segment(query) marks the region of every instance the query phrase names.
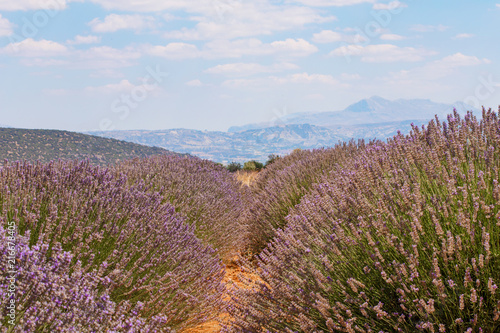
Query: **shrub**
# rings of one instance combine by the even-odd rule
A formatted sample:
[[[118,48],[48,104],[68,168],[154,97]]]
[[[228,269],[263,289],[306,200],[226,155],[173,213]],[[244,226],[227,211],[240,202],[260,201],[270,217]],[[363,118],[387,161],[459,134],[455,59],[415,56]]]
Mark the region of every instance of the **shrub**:
[[[144,303],[139,315],[149,321],[156,314],[164,314],[168,316],[167,326],[175,330],[193,325],[214,317],[221,307],[224,287],[221,281],[223,276],[222,266],[211,248],[202,244],[193,233],[193,228],[185,223],[185,218],[174,210],[173,205],[162,203],[162,197],[157,193],[147,193],[144,183],[129,187],[126,176],[116,177],[107,169],[92,166],[86,162],[59,162],[46,164],[11,163],[0,169],[0,226],[14,220],[21,236],[30,231],[30,245],[46,243],[49,247],[47,255],[52,256],[56,244],[60,243],[63,250],[73,252],[72,268],[79,260],[84,274],[102,270],[99,277],[111,279],[112,283],[109,289],[110,299],[119,306],[129,301],[132,308],[140,302]]]
[[[309,190],[312,185],[320,180],[332,170],[342,165],[343,161],[350,158],[356,154],[360,148],[364,147],[364,142],[360,140],[357,144],[353,142],[339,144],[335,148],[311,150],[296,150],[292,154],[276,160],[261,172],[255,183],[251,187],[254,197],[259,199],[252,202],[242,219],[247,227],[248,250],[254,254],[259,253],[274,236],[276,229],[283,228],[286,224],[285,218],[293,208]]]
[[[145,159],[135,159],[122,163],[115,168],[117,172],[126,174],[130,183],[134,184],[144,182],[150,191],[157,191],[180,212],[186,215],[188,223],[196,226],[195,233],[201,240],[213,246],[224,260],[229,260],[240,247],[243,240],[242,226],[238,224],[239,218],[247,203],[245,193],[247,189],[241,188],[235,177],[224,168],[210,161],[189,157],[165,156],[159,156]]]
[[[234,162],[232,162],[228,164],[227,169],[230,172],[234,172],[238,171],[242,169],[242,165],[240,163]]]
[[[437,119],[421,130],[415,127],[409,136],[398,135],[385,144],[373,145],[342,169],[330,175],[330,181],[316,185],[289,217],[287,228],[279,233],[260,256],[258,269],[253,270],[262,280],[254,290],[236,290],[233,295],[232,324],[225,328],[225,332],[411,332],[415,331],[438,332],[497,332],[500,327],[500,296],[496,286],[500,281],[500,188],[499,181],[500,151],[500,122],[496,113],[483,111],[483,120],[479,123],[470,113],[461,121],[456,111],[443,125]]]
[[[12,237],[0,225],[0,253],[3,259],[0,263],[0,270],[4,273],[0,277],[0,302],[2,309],[0,313],[1,332],[21,332],[65,332],[86,331],[91,332],[139,330],[143,332],[171,331],[164,325],[169,319],[161,316],[154,317],[147,325],[146,321],[138,316],[142,305],[138,302],[135,309],[131,309],[130,302],[124,302],[119,306],[112,302],[109,295],[110,279],[101,277],[102,270],[84,273],[80,261],[72,265],[73,257],[71,253],[63,251],[59,243],[53,245],[49,256],[49,244],[39,243],[30,248],[28,244],[29,240],[29,231],[26,236]],[[7,259],[15,249],[16,267],[12,267]],[[11,313],[8,307],[11,303],[10,299],[15,309]],[[98,291],[98,286],[103,286],[104,290]]]
[[[268,156],[268,160],[266,162],[264,166],[266,167],[273,163],[278,159],[280,158],[280,156],[275,154],[272,154]]]
[[[257,171],[261,170],[264,166],[262,163],[255,160],[251,160],[244,163],[243,170],[248,171]]]

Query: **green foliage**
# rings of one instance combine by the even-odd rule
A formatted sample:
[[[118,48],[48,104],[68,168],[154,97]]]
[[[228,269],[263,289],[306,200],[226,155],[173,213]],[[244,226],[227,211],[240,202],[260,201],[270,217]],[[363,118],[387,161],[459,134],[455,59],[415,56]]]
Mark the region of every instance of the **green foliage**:
[[[268,156],[268,160],[265,163],[265,167],[266,167],[273,163],[278,159],[280,158],[280,156],[275,154],[272,154]]]
[[[243,170],[248,171],[258,171],[262,169],[263,169],[264,166],[263,163],[259,162],[255,160],[251,160],[244,163]]]
[[[242,169],[242,165],[240,163],[234,162],[232,162],[228,164],[227,167],[226,167],[229,172],[234,172],[238,171]]]

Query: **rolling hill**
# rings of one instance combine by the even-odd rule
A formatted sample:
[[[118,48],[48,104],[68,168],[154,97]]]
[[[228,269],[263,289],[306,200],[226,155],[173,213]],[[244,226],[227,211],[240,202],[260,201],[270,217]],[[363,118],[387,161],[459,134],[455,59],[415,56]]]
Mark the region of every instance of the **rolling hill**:
[[[143,157],[161,154],[174,154],[174,153],[159,147],[150,147],[128,142],[120,141],[115,139],[103,138],[84,134],[65,131],[53,130],[21,129],[9,128],[0,128],[0,165],[5,160],[13,161],[16,160],[38,161],[47,162],[53,160],[74,160],[89,159],[91,163],[99,165],[108,165],[113,164],[119,161],[136,157]]]

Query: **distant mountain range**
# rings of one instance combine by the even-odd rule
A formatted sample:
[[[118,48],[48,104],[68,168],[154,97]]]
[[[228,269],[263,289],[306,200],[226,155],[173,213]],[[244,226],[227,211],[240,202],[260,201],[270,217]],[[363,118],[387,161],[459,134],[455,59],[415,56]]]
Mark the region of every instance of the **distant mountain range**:
[[[136,157],[143,157],[161,154],[175,154],[160,147],[152,147],[106,138],[99,137],[78,133],[54,130],[40,130],[5,128],[0,128],[0,166],[5,159],[11,161],[22,160],[47,162],[53,160],[75,160],[89,159],[92,163],[103,166],[113,164],[119,161]]]
[[[230,128],[228,132],[204,131],[185,129],[109,131],[87,132],[90,134],[152,146],[157,146],[181,153],[187,153],[226,164],[232,161],[243,162],[253,159],[265,161],[270,154],[286,154],[296,148],[308,149],[332,146],[341,141],[347,141],[351,139],[385,139],[397,134],[398,130],[405,134],[411,130],[411,122],[419,126],[427,123],[437,114],[442,120],[455,109],[462,115],[471,109],[478,115],[480,110],[474,110],[464,103],[444,104],[421,99],[409,100],[402,99],[391,101],[375,96],[351,105],[342,111],[314,113],[298,113],[285,116],[271,123],[252,124]]]
[[[166,147],[170,150],[182,153],[187,153],[217,162],[228,163],[232,161],[243,162],[253,159],[265,161],[270,154],[286,154],[296,148],[306,148],[330,146],[341,140],[345,140],[343,136],[339,136],[327,128],[306,124],[293,125],[279,126],[233,133],[225,132],[191,130],[187,129],[178,129],[151,131],[142,130],[130,131],[89,132],[93,135],[116,138],[116,139],[154,146]]]
[[[340,111],[315,113],[297,113],[284,116],[271,123],[264,123],[252,124],[241,126],[236,126],[229,128],[228,132],[239,132],[252,129],[271,127],[277,124],[283,125],[294,124],[308,124],[332,128],[337,128],[341,126],[373,124],[406,121],[428,121],[437,115],[441,118],[452,112],[454,108],[461,114],[465,114],[467,110],[471,110],[471,107],[461,102],[457,102],[453,104],[436,103],[429,100],[421,99],[415,99],[411,100],[399,99],[394,101],[390,101],[377,96],[362,100],[349,106],[345,109]]]

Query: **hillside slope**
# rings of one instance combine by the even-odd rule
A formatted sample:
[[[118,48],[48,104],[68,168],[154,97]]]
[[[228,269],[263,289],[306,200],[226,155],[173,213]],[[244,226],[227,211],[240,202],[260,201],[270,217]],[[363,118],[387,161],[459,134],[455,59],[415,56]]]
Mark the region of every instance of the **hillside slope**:
[[[89,159],[91,163],[99,165],[108,165],[113,164],[119,161],[137,157],[144,157],[161,154],[176,154],[162,148],[154,147],[150,147],[128,142],[65,131],[53,130],[41,130],[6,128],[0,128],[0,165],[5,160],[13,161],[16,160],[22,160],[47,162],[53,160],[74,160]]]

